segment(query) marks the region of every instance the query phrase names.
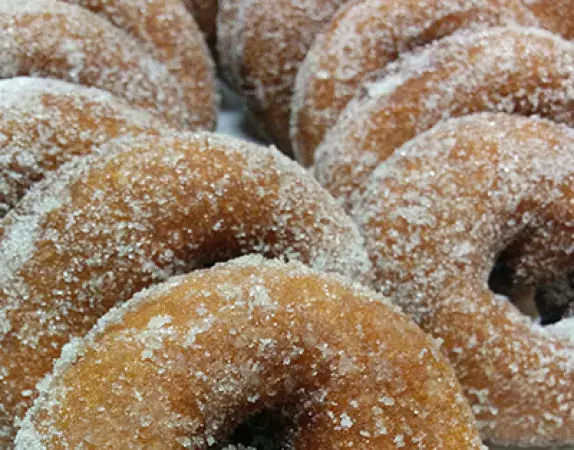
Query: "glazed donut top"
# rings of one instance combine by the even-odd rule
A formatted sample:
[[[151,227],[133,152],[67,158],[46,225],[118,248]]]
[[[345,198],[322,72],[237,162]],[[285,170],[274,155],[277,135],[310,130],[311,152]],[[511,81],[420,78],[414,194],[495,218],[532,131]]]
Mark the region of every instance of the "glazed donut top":
[[[98,146],[115,137],[157,133],[160,128],[168,127],[159,119],[141,110],[132,108],[120,99],[105,91],[52,79],[19,77],[0,81],[0,166],[0,217],[17,203],[32,184],[42,179],[47,172],[54,170],[74,157],[91,153]]]
[[[185,128],[193,125],[193,105],[187,104],[183,86],[168,70],[166,66],[150,56],[136,40],[103,18],[82,7],[55,0],[7,0],[0,2],[0,36],[2,40],[2,51],[0,55],[0,79],[23,75],[63,79],[80,84],[101,88],[123,98],[133,106],[140,107],[165,118],[174,127]]]
[[[371,292],[333,276],[312,271],[299,263],[266,262],[259,256],[250,256],[176,279],[137,294],[131,301],[105,315],[86,337],[66,345],[52,375],[41,384],[42,395],[27,416],[17,439],[17,449],[65,449],[88,443],[97,448],[121,448],[204,449],[216,445],[234,426],[259,409],[295,404],[298,419],[291,449],[389,448],[438,448],[466,450],[483,448],[473,423],[473,418],[451,368],[435,343],[402,314]]]

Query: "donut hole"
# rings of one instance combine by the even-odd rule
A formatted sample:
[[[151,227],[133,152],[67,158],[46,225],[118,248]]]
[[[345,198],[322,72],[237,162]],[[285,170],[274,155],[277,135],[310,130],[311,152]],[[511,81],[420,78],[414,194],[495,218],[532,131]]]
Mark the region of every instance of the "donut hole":
[[[570,273],[569,275],[553,282],[537,286],[535,298],[537,306],[539,310],[543,325],[550,325],[558,322],[565,318],[574,317],[574,273]]]
[[[488,280],[489,288],[496,294],[502,295],[506,297],[524,314],[534,319],[541,316],[535,301],[534,288],[516,285],[514,271],[505,261],[504,256],[500,256],[494,265]]]
[[[293,448],[292,443],[293,431],[296,425],[294,417],[297,416],[288,408],[281,409],[264,409],[250,416],[236,427],[222,443],[218,444],[214,447],[217,450],[285,450]]]
[[[489,287],[494,293],[506,296],[522,313],[537,320],[543,325],[550,325],[569,317],[574,317],[574,273],[571,273],[556,280],[533,287],[522,285],[516,282],[514,271],[505,261],[505,256],[503,253],[495,263],[489,277]]]

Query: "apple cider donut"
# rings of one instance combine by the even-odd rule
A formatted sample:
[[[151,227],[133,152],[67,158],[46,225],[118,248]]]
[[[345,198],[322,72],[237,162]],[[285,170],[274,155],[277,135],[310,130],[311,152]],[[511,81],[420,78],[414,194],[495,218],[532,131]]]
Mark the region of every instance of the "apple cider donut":
[[[446,1],[426,0],[355,0],[345,4],[317,38],[302,64],[297,76],[291,110],[291,138],[294,154],[300,162],[307,166],[312,165],[314,149],[322,142],[325,133],[333,126],[344,108],[365,83],[375,80],[389,63],[397,58],[400,53],[451,34],[460,29],[515,24],[527,26],[537,26],[538,22],[532,13],[518,0],[450,0]]]
[[[0,218],[19,201],[32,184],[44,178],[47,173],[55,170],[74,157],[91,153],[100,145],[119,136],[136,136],[142,134],[157,134],[164,123],[142,110],[137,110],[105,91],[52,79],[19,77],[0,81],[0,176]]]
[[[353,208],[353,214],[363,231],[376,272],[376,285],[384,294],[392,296],[430,334],[445,341],[443,348],[453,364],[476,416],[484,438],[495,444],[530,446],[574,444],[574,320],[570,319],[550,327],[542,327],[523,314],[504,297],[496,295],[488,288],[488,278],[496,259],[509,245],[519,242],[523,259],[516,262],[517,273],[533,284],[571,269],[574,265],[574,130],[544,119],[498,114],[484,113],[445,121],[401,147],[371,175],[361,199]]]
[[[165,65],[150,56],[136,40],[103,18],[79,6],[55,0],[7,0],[0,2],[0,36],[2,43],[0,54],[0,78],[6,78],[25,75],[62,79],[80,84],[101,88],[123,98],[133,106],[143,108],[164,118],[173,126],[181,128],[193,127],[196,105],[186,102],[185,87],[170,73]]]
[[[351,102],[316,151],[315,174],[322,184],[345,203],[361,188],[374,168],[392,154],[395,149],[443,119],[483,111],[516,113],[524,115],[536,114],[574,126],[574,45],[544,30],[513,27],[504,27],[475,32],[461,32],[437,41],[421,51],[408,55],[392,64],[388,74],[380,80],[367,86],[365,94]]]
[[[109,309],[150,284],[203,265],[253,252],[302,261],[317,269],[335,272],[367,282],[370,266],[362,240],[354,223],[308,173],[273,149],[210,134],[175,134],[109,142],[98,154],[76,159],[39,183],[1,222],[3,230],[0,241],[0,431],[9,436],[15,419],[20,418],[35,396],[35,385],[50,369],[62,346],[73,337],[82,335]]]
[[[250,415],[261,409],[296,404],[301,425],[293,431],[292,449],[390,448],[483,449],[471,412],[450,365],[434,342],[406,317],[368,291],[339,278],[311,271],[300,263],[265,262],[261,257],[250,256],[174,280],[138,294],[123,306],[109,312],[87,336],[66,346],[52,376],[42,383],[42,395],[28,415],[16,441],[18,449],[72,449],[88,443],[97,448],[121,448],[204,449],[212,446]]]
[[[216,90],[213,63],[203,36],[195,21],[180,0],[65,0],[66,2],[80,5],[104,17],[136,38],[153,57],[164,64],[182,85],[186,103],[193,106],[189,120],[192,129],[214,129],[216,121]]]
[[[338,8],[346,0],[221,0],[218,17],[217,44],[222,72],[233,88],[246,97],[249,108],[262,128],[284,152],[290,153],[289,132],[290,103],[296,74],[300,64],[318,32],[328,23]]]

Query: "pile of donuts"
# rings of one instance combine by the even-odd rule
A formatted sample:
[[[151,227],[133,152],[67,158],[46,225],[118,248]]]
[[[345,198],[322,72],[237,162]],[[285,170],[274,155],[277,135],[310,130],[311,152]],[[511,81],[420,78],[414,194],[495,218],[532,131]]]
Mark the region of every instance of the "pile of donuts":
[[[486,449],[485,444],[538,448],[574,445],[574,184],[574,37],[574,9],[571,0],[23,0],[0,0],[0,411],[0,449],[407,449]],[[219,98],[216,71],[243,99],[260,136],[276,145],[265,146],[214,133]],[[279,436],[236,438],[245,423],[252,434],[258,417],[280,417],[286,424]]]

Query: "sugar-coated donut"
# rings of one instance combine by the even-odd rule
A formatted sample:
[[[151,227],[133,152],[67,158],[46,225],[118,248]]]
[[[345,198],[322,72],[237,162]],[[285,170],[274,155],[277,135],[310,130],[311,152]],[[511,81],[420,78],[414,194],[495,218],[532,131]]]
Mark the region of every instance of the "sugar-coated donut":
[[[574,443],[574,322],[571,318],[552,327],[542,327],[521,313],[506,298],[495,295],[488,287],[489,274],[499,254],[514,242],[519,242],[524,258],[514,262],[518,274],[533,283],[574,267],[574,130],[544,119],[498,114],[484,113],[445,121],[401,147],[371,175],[361,199],[353,208],[353,214],[363,231],[376,272],[376,284],[385,294],[393,295],[401,306],[428,332],[444,341],[444,347],[472,405],[484,438],[496,444],[530,446]]]
[[[574,39],[574,8],[571,0],[523,0],[524,4],[530,8],[533,13],[537,16],[541,23],[545,28],[553,30],[568,39]]]
[[[136,136],[142,134],[157,134],[163,123],[156,117],[148,114],[142,110],[132,108],[120,99],[105,91],[52,79],[18,77],[0,81],[0,170],[0,218],[19,201],[32,184],[44,178],[47,173],[55,170],[76,156],[88,154],[96,150],[99,145],[119,136]]]
[[[88,336],[66,346],[52,376],[42,384],[42,394],[26,419],[16,441],[18,449],[66,449],[88,444],[96,448],[130,448],[195,449],[211,447],[236,425],[258,410],[290,404],[297,405],[300,426],[293,431],[292,449],[390,448],[483,449],[473,418],[452,369],[434,342],[408,319],[365,289],[349,284],[339,278],[311,271],[300,263],[264,262],[263,258],[250,256],[184,277],[178,277],[142,293],[105,316]]]
[[[285,153],[290,153],[289,130],[290,104],[296,74],[300,64],[318,32],[328,23],[338,8],[346,0],[221,0],[219,7],[217,37],[217,44],[220,60],[220,66],[225,77],[238,92],[245,96],[251,111],[263,129]]]
[[[374,168],[397,148],[421,132],[429,129],[442,119],[483,111],[516,113],[525,115],[536,114],[574,125],[574,45],[546,31],[514,27],[504,27],[475,32],[461,32],[431,44],[423,50],[399,59],[391,68],[387,76],[367,86],[365,95],[351,102],[318,148],[316,154],[315,173],[320,182],[345,203],[358,191]]]
[[[62,346],[74,336],[82,335],[110,308],[145,287],[166,277],[221,260],[253,252],[303,261],[316,268],[367,281],[370,264],[355,224],[307,172],[275,150],[209,134],[173,134],[175,135],[112,141],[97,154],[77,159],[36,185],[20,203],[5,216],[1,223],[0,244],[0,403],[0,435],[10,436],[14,419],[20,418],[35,396],[35,385],[50,369]]]
[[[448,35],[460,29],[513,24],[528,26],[537,26],[538,22],[532,13],[518,0],[449,0],[445,1],[427,0],[354,0],[342,6],[331,22],[317,38],[308,53],[298,73],[291,108],[291,138],[294,154],[300,162],[307,166],[312,165],[315,148],[321,143],[325,134],[334,124],[347,103],[358,93],[363,84],[379,77],[388,63],[396,59],[400,53]]]
[[[216,20],[218,9],[218,0],[183,0],[188,9],[190,10],[201,29],[209,39],[214,38],[216,33]]]
[[[215,129],[217,102],[213,62],[203,36],[195,21],[180,0],[65,0],[66,2],[80,5],[104,17],[136,38],[153,57],[164,64],[183,86],[182,93],[187,104],[193,106],[189,120],[192,129]]]
[[[107,90],[125,99],[130,104],[160,115],[176,127],[185,128],[192,127],[195,119],[194,105],[186,102],[185,87],[168,70],[166,66],[149,55],[137,41],[102,17],[79,6],[55,0],[5,0],[0,3],[0,37],[3,45],[0,54],[0,79],[24,75],[62,79]]]

